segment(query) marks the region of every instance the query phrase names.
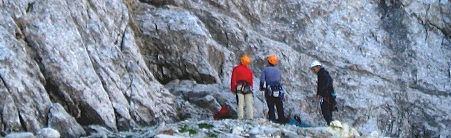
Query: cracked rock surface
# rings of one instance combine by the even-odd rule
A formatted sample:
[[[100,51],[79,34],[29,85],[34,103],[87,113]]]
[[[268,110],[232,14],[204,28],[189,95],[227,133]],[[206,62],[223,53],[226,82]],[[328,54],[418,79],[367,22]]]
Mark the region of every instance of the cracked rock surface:
[[[325,126],[317,101],[313,99],[316,89],[316,76],[308,69],[312,60],[319,59],[334,78],[335,89],[338,94],[339,111],[334,114],[334,118],[350,125],[365,135],[377,131],[383,136],[400,137],[447,137],[451,135],[451,22],[451,3],[446,0],[363,0],[359,1],[321,0],[282,0],[276,1],[254,0],[36,0],[0,0],[0,135],[5,136],[10,133],[27,131],[35,134],[44,127],[58,130],[62,137],[78,137],[88,135],[95,129],[115,132],[189,119],[208,120],[222,106],[230,106],[235,113],[236,104],[235,97],[229,90],[231,71],[244,53],[254,59],[250,65],[257,79],[265,65],[267,56],[275,53],[279,58],[278,68],[282,70],[284,84],[289,93],[285,105],[286,115],[299,115],[315,126]],[[254,91],[254,113],[257,118],[265,118],[267,110],[262,92]],[[255,79],[254,85],[260,80]]]

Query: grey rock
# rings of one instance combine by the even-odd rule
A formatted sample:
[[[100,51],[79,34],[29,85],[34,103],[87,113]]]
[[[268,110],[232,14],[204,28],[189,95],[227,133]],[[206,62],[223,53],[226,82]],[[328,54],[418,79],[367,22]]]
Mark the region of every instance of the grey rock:
[[[264,65],[266,56],[274,53],[281,59],[278,67],[282,70],[285,86],[291,94],[286,103],[288,115],[301,114],[307,121],[317,125],[325,125],[319,111],[318,102],[312,99],[314,95],[316,76],[309,71],[309,64],[314,58],[322,61],[334,78],[341,110],[336,114],[335,118],[349,122],[364,132],[379,131],[386,135],[398,137],[421,136],[448,136],[449,121],[449,108],[440,104],[449,100],[451,88],[449,70],[450,54],[449,20],[449,1],[431,1],[427,4],[414,1],[362,1],[356,2],[334,1],[286,1],[274,2],[260,1],[211,1],[207,2],[191,1],[180,3],[175,1],[156,4],[151,1],[144,1],[154,6],[143,6],[147,11],[137,13],[144,40],[150,45],[161,48],[147,53],[154,58],[149,58],[149,63],[163,63],[167,57],[201,61],[214,58],[204,55],[203,45],[209,45],[212,41],[216,43],[213,47],[225,54],[224,58],[217,58],[223,69],[214,71],[200,61],[197,67],[206,68],[213,74],[218,74],[222,85],[228,86],[233,65],[237,64],[240,55],[247,54],[255,60],[250,65],[257,77]],[[175,78],[171,74],[188,74],[198,83],[207,83],[198,80],[192,73],[183,73],[186,68],[166,69],[165,64],[156,64],[154,74],[169,74],[165,79]],[[163,51],[178,51],[184,41],[195,48],[188,50],[182,49],[183,55],[171,54]],[[184,65],[186,60],[179,60],[175,66]],[[205,43],[201,44],[197,42],[199,34]],[[172,37],[168,40],[160,40],[169,34]],[[171,81],[159,79],[164,83]],[[187,79],[182,76],[175,79]],[[188,18],[178,18],[184,15]],[[155,59],[160,56],[165,58]]]
[[[63,106],[57,103],[58,104],[52,104],[49,115],[48,123],[49,127],[53,128],[53,129],[57,130],[59,136],[61,134],[62,137],[79,137],[85,135],[86,133],[82,126],[75,120],[75,118],[70,115],[64,110]]]
[[[228,107],[230,109],[232,116],[236,116],[237,105],[236,96],[221,85],[213,84],[197,84],[193,81],[183,81],[175,80],[165,85],[165,86],[172,93],[178,97],[177,107],[181,110],[180,114],[191,118],[204,119],[212,119],[212,114],[218,112],[222,106]],[[266,103],[264,102],[263,93],[259,92],[254,92],[254,117],[261,118],[265,116],[267,111]]]
[[[44,128],[40,130],[39,130],[36,136],[36,137],[41,138],[59,138],[61,137],[60,133],[56,130],[51,128]]]
[[[36,132],[42,127],[47,125],[47,118],[51,103],[60,103],[73,119],[69,122],[86,126],[92,124],[103,125],[112,130],[126,130],[140,126],[162,121],[170,121],[176,117],[174,108],[172,95],[159,83],[155,81],[152,74],[145,64],[129,21],[127,2],[123,1],[94,1],[86,0],[78,2],[68,1],[34,1],[21,0],[17,1],[2,1],[0,5],[1,13],[0,37],[1,88],[1,103],[2,124],[0,128],[1,133],[26,130]],[[61,131],[63,135],[80,136],[80,131],[69,134]],[[54,128],[62,128],[66,123]]]
[[[245,53],[254,60],[250,65],[256,79],[266,64],[266,57],[272,53],[280,57],[278,66],[283,74],[283,82],[289,93],[285,102],[285,111],[288,116],[299,115],[307,122],[319,127],[325,125],[319,110],[318,101],[314,100],[316,77],[309,69],[310,62],[315,59],[320,60],[332,75],[338,96],[339,109],[334,118],[352,125],[365,135],[376,131],[385,136],[398,137],[450,137],[451,111],[449,106],[451,93],[451,36],[451,2],[444,0],[418,1],[410,0],[390,1],[386,0],[340,1],[327,1],[289,0],[275,1],[209,0],[200,1],[190,0],[83,0],[79,1],[61,0],[0,0],[0,101],[0,133],[27,131],[35,133],[44,127],[52,125],[64,136],[82,136],[82,131],[61,131],[68,124],[73,124],[79,130],[80,126],[99,125],[111,131],[131,129],[144,126],[187,119],[207,119],[223,105],[236,109],[235,97],[229,90],[231,71],[239,62],[239,57]],[[256,118],[265,118],[267,110],[262,93],[256,92],[254,96]],[[311,135],[327,136],[313,129]],[[49,111],[56,108],[54,102],[63,106],[54,112]],[[62,125],[49,124],[67,119]],[[254,90],[260,80],[254,80]],[[55,116],[50,122],[47,116]]]
[[[86,127],[86,129],[91,136],[92,137],[107,137],[107,136],[112,134],[112,132],[106,128],[102,126],[96,125],[90,125]]]
[[[112,137],[116,136],[141,137],[157,137],[161,136],[168,137],[231,137],[235,138],[244,137],[338,137],[342,136],[341,133],[335,132],[331,132],[329,127],[321,127],[301,128],[296,126],[285,124],[286,125],[276,124],[268,121],[264,119],[246,120],[231,120],[225,119],[227,120],[212,121],[214,120],[204,120],[200,121],[194,120],[187,120],[176,123],[166,124],[161,124],[155,127],[145,128],[124,132],[119,132],[115,134],[103,135],[94,135],[91,137]],[[206,125],[211,125],[212,128],[200,128],[201,124]]]
[[[49,96],[46,92],[44,85],[45,84],[44,77],[40,71],[36,61],[35,61],[31,55],[32,53],[24,41],[24,37],[22,31],[18,26],[23,26],[25,21],[16,19],[14,19],[12,15],[1,8],[0,13],[0,18],[2,18],[0,30],[0,65],[1,63],[0,71],[1,85],[0,89],[1,95],[1,103],[0,107],[4,126],[3,125],[0,131],[4,132],[19,131],[31,131],[36,132],[42,127],[45,122],[45,113],[47,113],[50,102]],[[22,128],[28,128],[25,130]]]
[[[142,40],[144,40],[143,54],[146,58],[145,59],[157,79],[164,84],[175,79],[187,79],[196,80],[196,82],[209,84],[219,82],[219,73],[225,56],[221,46],[219,45],[209,37],[208,31],[199,18],[188,11],[181,8],[175,7],[156,8],[154,6],[142,4],[142,5],[136,14],[136,20],[142,32]]]
[[[30,132],[22,132],[20,133],[11,133],[5,136],[5,138],[35,138],[34,134]]]

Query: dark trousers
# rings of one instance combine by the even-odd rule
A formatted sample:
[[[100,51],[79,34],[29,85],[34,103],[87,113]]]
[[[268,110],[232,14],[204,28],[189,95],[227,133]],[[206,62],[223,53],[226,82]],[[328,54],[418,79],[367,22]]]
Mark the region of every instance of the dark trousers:
[[[332,120],[332,104],[329,103],[325,101],[321,103],[321,108],[322,114],[327,123],[327,125],[330,125],[330,123]]]
[[[282,98],[278,98],[269,96],[265,96],[269,111],[268,110],[269,120],[274,121],[280,122],[282,123],[286,121],[286,119],[284,115],[283,103],[281,99]],[[278,118],[276,121],[275,117],[275,113],[274,106],[276,106],[277,110]]]

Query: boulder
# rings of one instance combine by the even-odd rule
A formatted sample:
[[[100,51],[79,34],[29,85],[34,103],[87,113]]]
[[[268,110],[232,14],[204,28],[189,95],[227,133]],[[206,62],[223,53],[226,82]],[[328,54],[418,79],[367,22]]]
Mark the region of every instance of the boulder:
[[[36,137],[41,138],[59,138],[61,137],[59,132],[57,130],[50,128],[44,128],[40,130],[39,130],[36,136]]]

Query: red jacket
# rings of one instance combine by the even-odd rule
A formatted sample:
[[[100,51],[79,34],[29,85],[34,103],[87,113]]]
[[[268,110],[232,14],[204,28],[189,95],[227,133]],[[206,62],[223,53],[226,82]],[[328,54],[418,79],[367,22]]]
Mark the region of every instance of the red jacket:
[[[241,64],[235,67],[234,68],[232,73],[231,82],[231,91],[235,93],[236,89],[237,82],[238,80],[242,80],[246,81],[251,85],[249,86],[253,86],[253,74],[251,70],[251,69],[244,65]]]

